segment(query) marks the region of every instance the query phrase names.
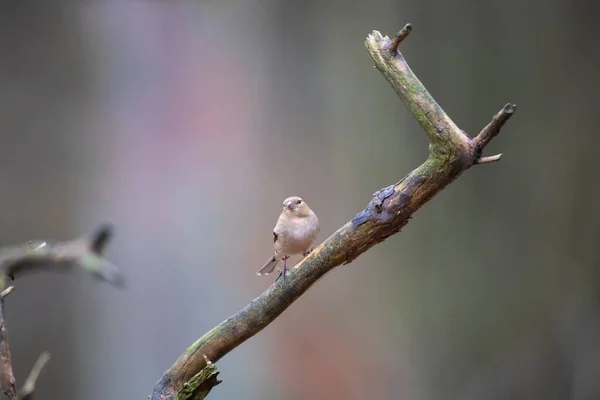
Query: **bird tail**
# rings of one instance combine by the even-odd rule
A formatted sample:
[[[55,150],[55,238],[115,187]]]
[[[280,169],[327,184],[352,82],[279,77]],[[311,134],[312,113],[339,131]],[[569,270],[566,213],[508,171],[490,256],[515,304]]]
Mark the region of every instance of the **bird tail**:
[[[273,271],[276,267],[279,261],[277,260],[275,256],[273,256],[266,264],[257,271],[257,275],[267,275],[273,272]]]

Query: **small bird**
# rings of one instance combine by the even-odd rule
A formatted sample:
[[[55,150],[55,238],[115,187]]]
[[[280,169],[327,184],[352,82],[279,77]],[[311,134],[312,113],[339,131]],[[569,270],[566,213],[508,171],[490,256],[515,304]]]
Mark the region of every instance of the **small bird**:
[[[284,200],[282,213],[280,215],[273,232],[274,254],[264,266],[258,270],[257,275],[268,275],[274,270],[279,262],[283,259],[283,268],[280,276],[285,277],[287,270],[287,259],[291,256],[299,254],[306,256],[312,251],[312,246],[320,230],[319,223],[317,216],[301,198],[296,196],[292,196]]]

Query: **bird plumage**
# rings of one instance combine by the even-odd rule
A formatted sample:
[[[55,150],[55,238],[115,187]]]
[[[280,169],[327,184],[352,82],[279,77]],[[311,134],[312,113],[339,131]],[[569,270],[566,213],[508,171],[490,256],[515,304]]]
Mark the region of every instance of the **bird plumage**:
[[[307,255],[310,251],[315,240],[320,230],[318,219],[316,215],[310,208],[300,197],[294,196],[284,199],[283,208],[273,232],[274,250],[274,254],[257,273],[259,275],[268,275],[274,270],[280,261],[284,261],[283,272],[284,276],[287,269],[286,261],[291,256],[299,254]]]

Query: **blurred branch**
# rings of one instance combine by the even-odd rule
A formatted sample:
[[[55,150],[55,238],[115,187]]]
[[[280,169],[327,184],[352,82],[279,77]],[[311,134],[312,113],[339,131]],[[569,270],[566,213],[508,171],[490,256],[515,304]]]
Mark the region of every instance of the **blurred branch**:
[[[11,286],[7,288],[0,293],[1,298],[3,299],[9,295],[14,291],[14,286]]]
[[[16,398],[17,393],[16,391],[15,380],[13,372],[10,348],[8,341],[8,334],[4,318],[4,305],[5,297],[13,291],[9,288],[2,292],[2,297],[0,297],[0,386],[0,400],[8,400]]]
[[[365,45],[376,66],[423,128],[430,140],[429,155],[424,163],[395,184],[377,191],[366,208],[334,233],[310,254],[297,264],[284,279],[277,280],[264,292],[241,310],[208,332],[189,347],[155,385],[152,395],[153,400],[178,399],[182,387],[198,384],[196,376],[208,366],[204,356],[216,361],[267,326],[322,277],[336,266],[348,264],[371,247],[398,232],[407,224],[413,213],[473,165],[496,161],[500,156],[481,158],[481,152],[515,111],[515,105],[508,104],[474,140],[468,137],[450,118],[435,101],[411,70],[402,55],[397,51],[399,45],[411,32],[409,24],[397,34],[393,41],[376,31],[367,37]],[[204,398],[205,393],[195,398]]]
[[[4,300],[14,289],[13,285],[1,292],[0,303],[0,384],[0,400],[30,400],[35,390],[35,385],[42,370],[50,358],[50,354],[47,352],[42,353],[35,364],[21,391],[17,395],[13,370],[11,354],[8,339],[8,334],[4,317]]]
[[[5,287],[7,277],[13,280],[23,274],[40,270],[55,270],[64,271],[79,267],[97,277],[119,286],[124,285],[124,277],[114,265],[101,257],[102,253],[111,235],[109,226],[102,226],[92,237],[83,237],[68,241],[52,243],[45,241],[31,241],[26,244],[0,247],[0,287]],[[4,300],[15,288],[11,286],[0,292],[0,400],[28,400],[32,398],[38,378],[50,358],[50,354],[46,352],[42,353],[34,365],[21,391],[17,394],[8,339],[8,334],[4,317]]]
[[[50,352],[43,352],[39,357],[33,367],[26,381],[18,395],[17,400],[30,400],[35,390],[36,384],[39,377],[42,371],[50,359]]]
[[[68,241],[51,243],[47,241],[31,241],[26,244],[11,246],[0,247],[0,286],[5,287],[7,277],[13,280],[18,276],[38,270],[46,270],[65,271],[79,267],[96,277],[118,286],[123,286],[125,282],[124,277],[117,267],[102,257],[102,253],[111,236],[111,230],[109,226],[101,226],[91,237],[81,237]]]

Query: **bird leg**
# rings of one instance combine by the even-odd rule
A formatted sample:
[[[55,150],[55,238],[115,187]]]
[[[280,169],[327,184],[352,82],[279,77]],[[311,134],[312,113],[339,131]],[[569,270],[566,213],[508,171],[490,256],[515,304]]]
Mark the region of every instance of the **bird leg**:
[[[282,277],[285,279],[286,274],[288,270],[287,267],[287,259],[290,257],[288,256],[287,256],[283,258],[283,268],[281,272],[276,280],[277,281],[278,279]]]

